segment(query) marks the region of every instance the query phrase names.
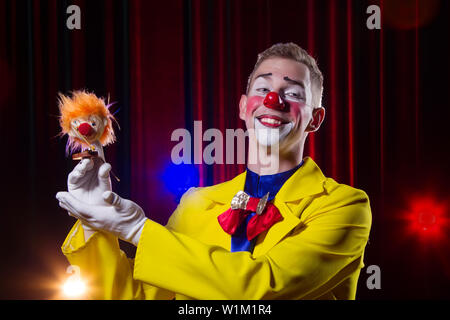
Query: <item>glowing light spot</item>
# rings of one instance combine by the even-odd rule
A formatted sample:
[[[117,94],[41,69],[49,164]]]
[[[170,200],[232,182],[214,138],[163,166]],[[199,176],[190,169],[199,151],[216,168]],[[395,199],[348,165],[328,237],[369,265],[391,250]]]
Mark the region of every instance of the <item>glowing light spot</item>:
[[[68,297],[72,298],[81,297],[86,291],[86,286],[84,282],[80,279],[73,279],[69,278],[64,284],[62,289],[63,289],[64,294]]]
[[[421,226],[423,231],[426,231],[435,226],[437,222],[437,218],[436,215],[431,212],[425,211],[426,212],[422,211],[418,213],[418,217],[417,217],[419,225]]]
[[[199,174],[198,170],[195,165],[191,164],[180,164],[178,165],[170,163],[172,164],[167,165],[163,172],[161,176],[163,182],[168,191],[174,195],[177,204],[182,196],[189,188],[193,187],[197,187],[199,184]]]
[[[72,299],[81,298],[86,291],[86,287],[85,283],[81,280],[81,270],[79,266],[75,265],[71,265],[67,267],[66,272],[72,275],[68,277],[66,281],[62,287],[62,290],[65,296]]]
[[[440,238],[443,234],[448,220],[445,217],[446,209],[445,205],[430,197],[417,197],[410,200],[409,208],[407,212],[406,217],[409,222],[409,230],[414,234],[423,236],[425,238],[433,237]]]

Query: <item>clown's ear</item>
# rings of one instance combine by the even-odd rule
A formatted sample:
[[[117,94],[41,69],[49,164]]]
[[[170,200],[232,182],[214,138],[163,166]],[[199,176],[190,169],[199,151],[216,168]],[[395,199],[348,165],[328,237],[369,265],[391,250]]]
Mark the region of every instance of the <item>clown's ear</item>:
[[[108,119],[104,118],[103,121],[103,126],[106,127],[108,122]]]

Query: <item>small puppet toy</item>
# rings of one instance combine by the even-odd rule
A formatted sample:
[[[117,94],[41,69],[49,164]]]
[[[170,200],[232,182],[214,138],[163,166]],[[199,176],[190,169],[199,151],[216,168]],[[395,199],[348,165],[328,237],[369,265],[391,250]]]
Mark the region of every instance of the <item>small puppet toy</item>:
[[[103,147],[115,142],[115,136],[112,124],[112,120],[118,123],[108,109],[112,104],[105,104],[105,101],[94,94],[83,91],[73,91],[71,98],[60,93],[58,102],[60,115],[61,136],[68,135],[68,139],[66,147],[66,155],[72,154],[72,160],[78,160],[85,158],[99,157],[105,162]],[[73,154],[76,150],[81,152]]]

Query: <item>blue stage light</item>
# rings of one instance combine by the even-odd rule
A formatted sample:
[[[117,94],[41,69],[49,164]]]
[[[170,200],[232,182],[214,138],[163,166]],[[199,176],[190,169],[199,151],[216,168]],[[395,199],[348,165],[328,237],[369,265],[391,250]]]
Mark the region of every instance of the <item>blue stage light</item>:
[[[198,170],[196,166],[192,164],[178,164],[178,165],[171,163],[165,169],[162,175],[162,179],[166,188],[171,193],[175,196],[175,200],[178,204],[182,196],[189,188],[193,187],[197,187],[199,184],[199,174]]]

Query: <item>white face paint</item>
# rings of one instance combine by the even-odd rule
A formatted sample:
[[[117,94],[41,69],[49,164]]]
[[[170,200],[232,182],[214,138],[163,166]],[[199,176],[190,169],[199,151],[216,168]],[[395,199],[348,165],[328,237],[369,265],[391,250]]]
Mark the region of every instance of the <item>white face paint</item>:
[[[100,139],[108,122],[108,119],[103,119],[99,116],[95,115],[91,115],[87,117],[81,117],[73,119],[71,125],[71,130],[69,133],[70,137],[77,138],[83,141],[85,140],[91,143]],[[87,137],[82,137],[77,128],[83,123],[87,123],[91,126],[92,130],[92,134]]]
[[[260,145],[266,146],[272,146],[277,144],[283,140],[291,131],[293,128],[293,123],[291,122],[282,125],[277,128],[271,128],[264,125],[257,119],[255,117],[254,121],[255,135],[257,140]]]

